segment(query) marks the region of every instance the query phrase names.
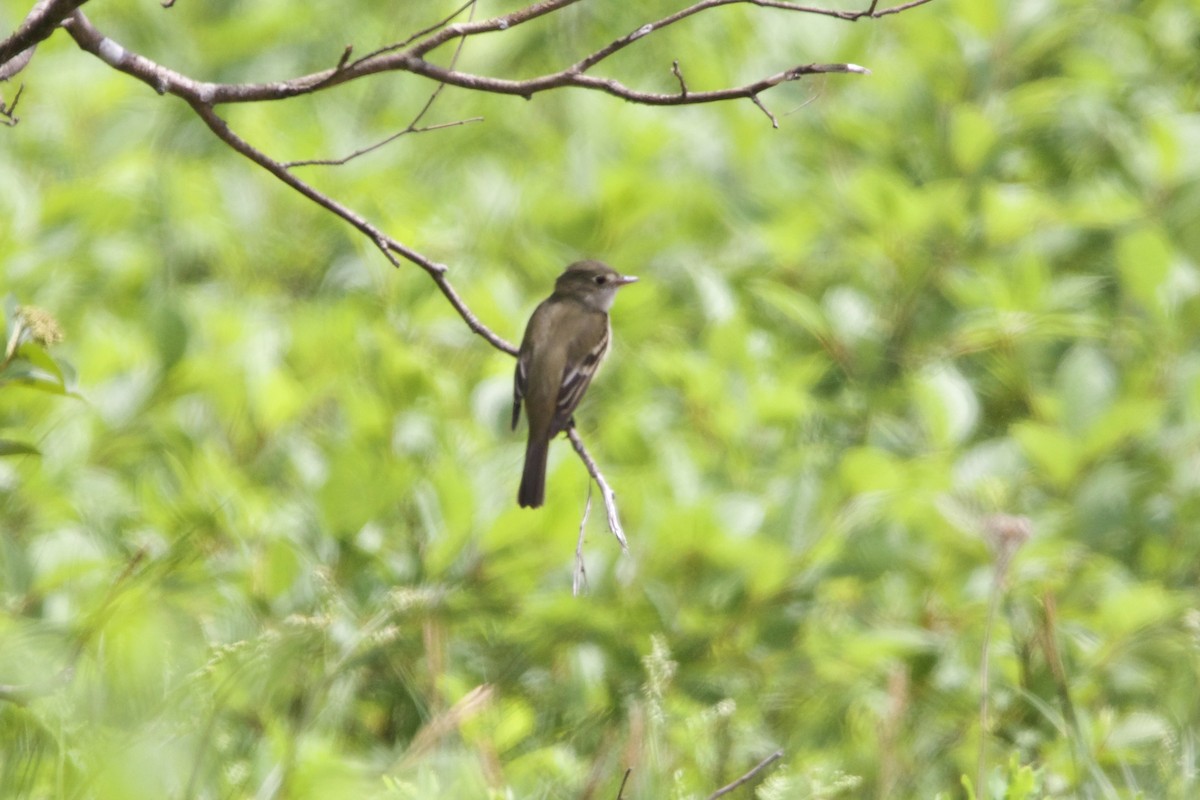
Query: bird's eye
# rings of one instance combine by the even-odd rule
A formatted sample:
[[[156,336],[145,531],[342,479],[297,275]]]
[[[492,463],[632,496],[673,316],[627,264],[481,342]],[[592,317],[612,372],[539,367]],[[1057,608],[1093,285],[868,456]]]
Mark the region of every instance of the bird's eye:
[[[607,277],[603,275],[599,275],[594,277],[594,282],[598,285],[604,285],[607,281]]]

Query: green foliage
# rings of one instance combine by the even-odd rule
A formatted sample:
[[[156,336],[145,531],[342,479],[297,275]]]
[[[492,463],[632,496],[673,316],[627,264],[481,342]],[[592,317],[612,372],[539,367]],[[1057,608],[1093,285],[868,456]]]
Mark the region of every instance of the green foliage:
[[[745,5],[699,15],[620,53],[603,71],[646,90],[675,91],[674,58],[694,91],[735,83],[809,61],[855,61],[874,72],[786,83],[760,98],[781,118],[777,131],[751,103],[650,109],[575,90],[522,99],[445,90],[425,122],[485,121],[408,137],[339,168],[303,168],[303,176],[441,263],[478,317],[512,341],[565,262],[593,255],[642,278],[614,307],[615,351],[575,416],[618,497],[632,552],[622,556],[593,507],[585,553],[591,594],[571,597],[571,564],[588,477],[565,442],[552,446],[547,507],[535,513],[515,507],[523,439],[508,430],[513,362],[470,333],[423,272],[388,267],[368,242],[213,139],[184,105],[114,72],[55,33],[24,72],[20,125],[0,131],[0,279],[7,293],[54,314],[67,338],[51,349],[22,332],[0,371],[0,456],[36,446],[42,458],[0,458],[0,797],[615,797],[628,768],[624,798],[704,798],[780,748],[785,757],[729,797],[1188,797],[1198,792],[1191,760],[1200,726],[1200,481],[1200,133],[1194,65],[1200,27],[1188,2],[942,2],[856,25]],[[111,37],[199,80],[271,80],[330,67],[350,41],[361,54],[431,22],[456,4],[229,3],[97,4],[88,14]],[[293,101],[219,109],[242,136],[281,159],[338,157],[405,127],[433,90],[425,80],[387,74]],[[658,2],[605,11],[588,2],[465,47],[461,69],[516,77],[558,67],[680,4]],[[1013,560],[990,641],[990,720],[980,721],[980,664],[997,553],[985,522],[995,513],[1028,515],[1035,533]],[[24,317],[8,302],[6,342]],[[973,786],[982,746],[986,787]]]
[[[3,354],[0,358],[0,391],[11,393],[19,387],[38,393],[57,395],[67,394],[74,379],[74,372],[68,364],[51,356],[47,348],[60,342],[63,335],[56,320],[44,310],[33,307],[21,307],[10,294],[4,301]],[[0,457],[39,454],[38,448],[24,441],[0,438]]]

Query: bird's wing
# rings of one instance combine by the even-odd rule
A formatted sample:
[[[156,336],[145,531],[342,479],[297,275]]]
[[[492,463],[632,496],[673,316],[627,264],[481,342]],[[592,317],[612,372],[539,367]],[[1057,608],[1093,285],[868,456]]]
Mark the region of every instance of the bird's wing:
[[[581,327],[578,337],[568,345],[567,357],[558,394],[554,419],[552,426],[552,435],[565,429],[599,367],[609,347],[610,331],[607,315],[600,312],[588,316],[589,325]]]

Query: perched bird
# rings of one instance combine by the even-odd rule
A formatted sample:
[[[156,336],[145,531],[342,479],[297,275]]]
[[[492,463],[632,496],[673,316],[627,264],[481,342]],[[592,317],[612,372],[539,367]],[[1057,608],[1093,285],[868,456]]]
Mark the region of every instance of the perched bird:
[[[573,263],[557,278],[553,294],[538,306],[529,320],[519,352],[515,375],[512,426],[515,431],[524,400],[529,429],[523,473],[518,495],[519,506],[537,508],[543,504],[548,447],[551,439],[572,425],[572,415],[609,348],[610,336],[609,310],[620,287],[635,282],[636,277],[622,275],[601,261],[587,260]]]

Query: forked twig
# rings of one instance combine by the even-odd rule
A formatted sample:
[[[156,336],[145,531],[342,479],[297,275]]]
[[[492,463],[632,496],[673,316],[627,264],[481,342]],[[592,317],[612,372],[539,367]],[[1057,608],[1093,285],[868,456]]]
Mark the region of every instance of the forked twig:
[[[321,159],[286,162],[283,166],[290,168],[301,166],[341,166],[356,158],[375,151],[405,135],[428,132],[482,121],[483,117],[479,116],[450,122],[418,127],[420,122],[426,115],[447,85],[439,82],[423,106],[405,128],[369,146],[359,149],[344,157],[337,159]],[[469,1],[440,23],[410,37],[410,41],[447,24],[464,10],[470,9],[469,19],[473,19],[477,0]],[[449,68],[453,69],[460,57],[466,40],[461,38],[449,63]],[[338,70],[344,69],[349,60],[351,49],[348,45],[339,63]]]
[[[593,479],[600,489],[605,507],[609,529],[619,543],[623,552],[628,552],[628,544],[620,521],[614,492],[585,446],[575,427],[570,427],[567,431],[568,438]]]

